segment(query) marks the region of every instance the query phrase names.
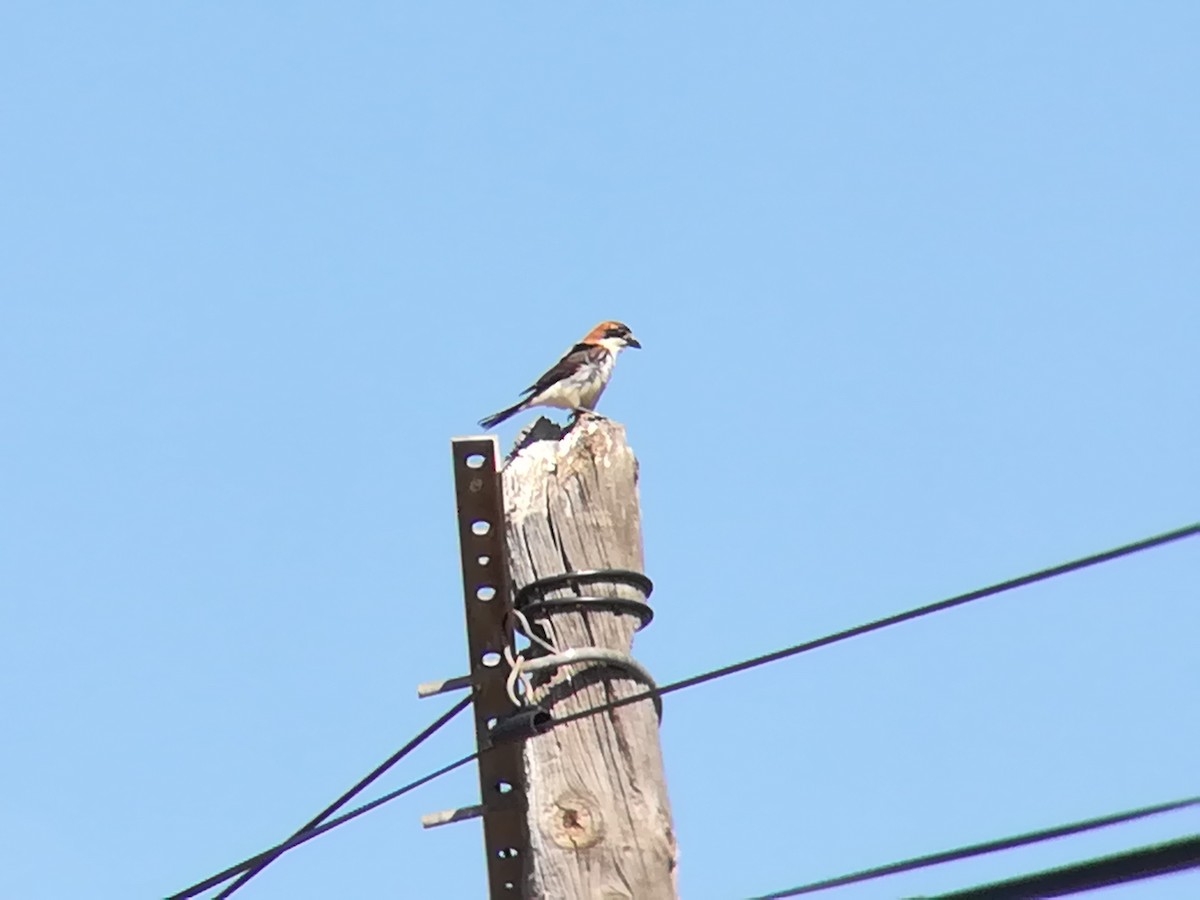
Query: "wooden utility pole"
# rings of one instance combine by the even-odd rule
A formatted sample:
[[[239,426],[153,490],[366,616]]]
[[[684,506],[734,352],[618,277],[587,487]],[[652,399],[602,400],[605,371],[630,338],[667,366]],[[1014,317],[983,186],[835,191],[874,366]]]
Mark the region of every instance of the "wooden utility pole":
[[[636,631],[648,618],[649,582],[635,575],[644,571],[637,484],[639,467],[620,424],[586,415],[561,437],[549,422],[541,421],[502,470],[507,554],[512,584],[521,608],[522,588],[549,578],[552,587],[542,588],[525,608],[534,625],[558,651],[597,647],[628,654]],[[524,894],[539,900],[665,900],[677,897],[675,872],[677,852],[665,782],[655,703],[648,699],[558,726],[523,743],[529,846]],[[629,668],[594,662],[565,664],[535,677],[532,698],[558,718],[648,690],[646,682]],[[573,580],[551,576],[595,572]]]

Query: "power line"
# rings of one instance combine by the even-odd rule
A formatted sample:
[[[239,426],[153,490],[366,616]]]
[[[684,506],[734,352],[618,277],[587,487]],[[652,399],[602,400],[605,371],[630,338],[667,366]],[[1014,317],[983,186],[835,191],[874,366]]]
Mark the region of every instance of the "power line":
[[[549,727],[553,727],[646,699],[656,695],[661,696],[833,644],[861,635],[965,604],[1137,553],[1200,534],[1200,522],[1188,526],[1001,582],[930,604],[915,608],[740,662],[721,667],[662,686],[655,691],[645,691],[555,719]]]
[[[763,655],[715,669],[662,686],[655,690],[643,691],[552,720],[546,730],[651,698],[668,694],[914,619],[1150,549],[1200,534],[1200,522],[1178,529],[1011,579],[927,605],[912,609]],[[167,899],[186,900],[236,875],[254,868],[309,840],[477,759],[484,750],[470,754],[401,788],[347,813],[306,830],[302,829],[286,841],[241,862]]]
[[[331,819],[316,827],[242,861],[196,884],[177,894],[169,896],[166,900],[185,900],[205,891],[242,872],[252,868],[268,858],[273,858],[330,830],[337,827],[473,761],[479,756],[478,751],[457,760],[406,785],[338,817]]]
[[[1081,821],[908,859],[806,884],[754,898],[754,900],[777,900],[825,890],[936,865],[960,860],[1111,826],[1200,805],[1200,796],[1198,796]]]
[[[286,841],[274,847],[168,898],[168,900],[183,900],[194,896],[240,873],[244,873],[239,879],[220,893],[214,900],[228,897],[288,849],[386,802],[470,761],[473,757],[462,760],[401,788],[382,798],[335,819],[325,822],[329,817],[467,707],[471,702],[473,696],[469,693],[437,719],[297,831]]]
[[[210,888],[239,873],[248,870],[268,858],[273,858],[370,811],[441,777],[477,759],[480,754],[476,752],[463,757],[408,784],[340,816],[331,819],[312,829],[230,867],[181,893],[168,898],[166,900],[183,900]]]
[[[304,834],[319,825],[347,803],[409,753],[470,705],[473,696],[469,693],[445,713],[408,742],[366,776],[293,834],[293,838]],[[277,858],[279,854],[269,857],[253,868],[248,870],[232,884],[215,896],[214,900],[225,900]]]
[[[1146,879],[1200,867],[1200,834],[1187,837],[1012,879],[939,895],[922,900],[1025,900],[1032,897],[1059,897],[1133,881]]]

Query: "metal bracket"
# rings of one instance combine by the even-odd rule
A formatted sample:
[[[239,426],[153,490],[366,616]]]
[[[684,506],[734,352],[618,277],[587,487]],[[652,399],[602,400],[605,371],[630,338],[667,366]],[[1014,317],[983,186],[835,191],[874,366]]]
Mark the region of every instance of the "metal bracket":
[[[506,561],[504,509],[497,440],[492,437],[454,438],[452,448],[464,590],[470,676],[431,686],[435,692],[473,685],[476,741],[479,751],[480,791],[490,899],[525,897],[529,841],[526,819],[527,799],[522,748],[519,744],[492,745],[488,723],[515,712],[506,690],[506,671],[499,664],[503,649],[512,645],[510,581]],[[439,824],[468,817],[466,810],[433,815]]]

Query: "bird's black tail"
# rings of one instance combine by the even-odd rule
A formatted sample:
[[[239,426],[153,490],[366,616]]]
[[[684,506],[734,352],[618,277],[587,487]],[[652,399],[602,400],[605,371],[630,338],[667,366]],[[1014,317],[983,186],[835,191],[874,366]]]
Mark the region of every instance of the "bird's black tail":
[[[523,409],[525,401],[521,401],[514,405],[482,420],[478,423],[485,429],[489,429],[498,424],[506,420]]]

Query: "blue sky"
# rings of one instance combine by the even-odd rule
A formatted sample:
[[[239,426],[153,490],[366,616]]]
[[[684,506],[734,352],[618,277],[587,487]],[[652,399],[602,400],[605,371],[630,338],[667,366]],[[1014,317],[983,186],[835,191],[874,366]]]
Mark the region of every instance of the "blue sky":
[[[640,460],[646,558],[658,614],[635,651],[662,682],[1200,519],[1197,459],[1200,8],[1191,3],[504,4],[10,4],[0,10],[0,297],[0,555],[3,740],[0,895],[25,899],[162,897],[281,839],[435,717],[449,701],[415,699],[415,684],[466,668],[448,441],[514,397],[596,320],[627,320],[646,348],[624,355],[601,410],[625,423]],[[915,854],[1197,793],[1197,541],[1188,541],[671,696],[661,729],[686,898],[739,898]],[[477,822],[422,833],[420,814],[475,802],[474,772],[464,769],[287,855],[238,897],[482,897],[483,858]],[[835,893],[840,900],[932,893],[1198,831],[1200,814],[1179,816]],[[397,786],[474,748],[465,719],[432,739],[380,788]],[[1122,900],[1200,895],[1194,874],[1108,891]]]

